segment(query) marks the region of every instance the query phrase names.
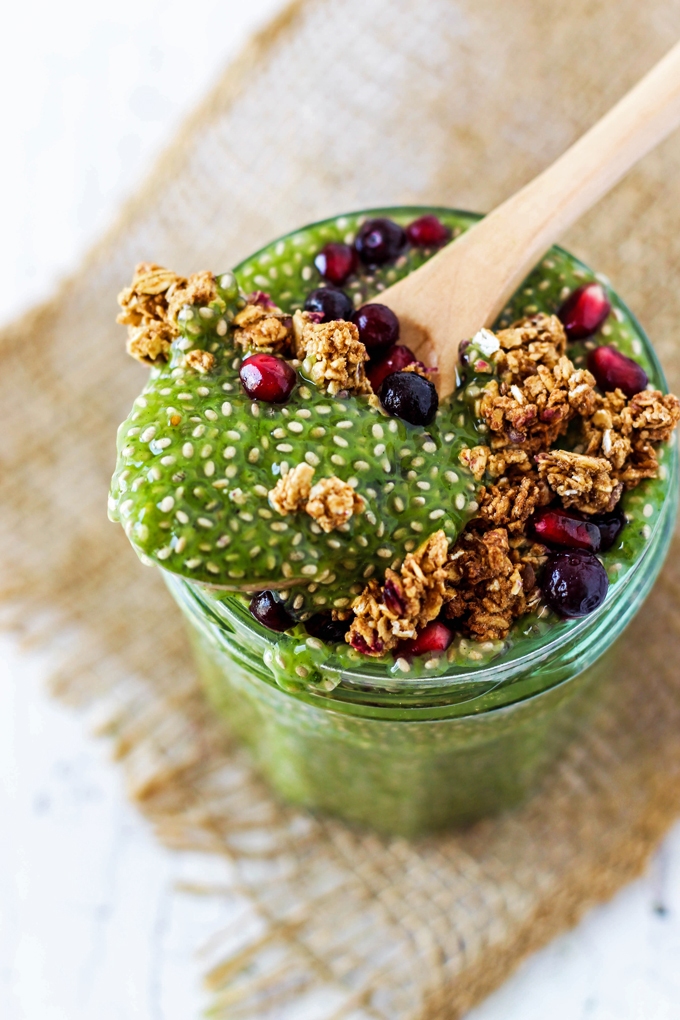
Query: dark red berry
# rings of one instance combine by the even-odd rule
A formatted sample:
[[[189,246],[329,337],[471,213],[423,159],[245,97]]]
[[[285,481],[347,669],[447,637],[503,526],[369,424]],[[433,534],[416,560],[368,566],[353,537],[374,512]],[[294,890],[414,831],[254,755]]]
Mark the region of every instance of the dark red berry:
[[[601,547],[601,535],[600,530],[596,524],[574,513],[557,508],[544,508],[537,511],[531,520],[532,529],[537,539],[544,544],[576,549],[584,549],[594,553],[598,552]]]
[[[304,306],[305,310],[322,314],[323,318],[319,321],[326,322],[340,320],[350,320],[354,311],[353,302],[345,292],[335,287],[322,287],[311,291],[306,298]]]
[[[438,406],[438,397],[435,385],[422,376],[414,372],[394,372],[384,380],[380,393],[380,400],[387,413],[415,425],[428,425],[434,420]]]
[[[600,328],[607,318],[611,310],[611,306],[604,289],[599,283],[593,282],[578,288],[570,294],[559,310],[558,315],[564,326],[567,336],[571,340],[583,339],[593,334]]]
[[[386,376],[403,369],[416,361],[415,356],[409,348],[404,345],[397,345],[389,351],[385,357],[375,363],[371,362],[367,370],[367,376],[375,393],[377,394]]]
[[[358,328],[360,339],[372,356],[396,344],[399,337],[399,320],[393,311],[386,306],[378,303],[370,303],[363,306],[354,313],[352,320]]]
[[[295,625],[295,621],[283,604],[269,589],[255,595],[252,599],[249,606],[251,614],[257,621],[270,630],[281,632],[289,629]]]
[[[600,551],[603,552],[607,551],[613,547],[627,522],[625,515],[620,505],[613,512],[606,514],[596,515],[592,517],[592,521],[599,529],[601,538]]]
[[[407,238],[405,230],[393,221],[383,217],[368,220],[360,227],[355,240],[355,247],[362,262],[367,265],[380,265],[397,258],[407,244]]]
[[[357,255],[355,250],[347,244],[339,242],[328,242],[314,259],[314,263],[321,276],[334,285],[341,286],[356,268],[357,260]]]
[[[399,647],[400,654],[416,656],[427,653],[440,652],[447,649],[453,639],[453,631],[442,622],[434,621],[425,626],[414,639],[403,641]]]
[[[407,226],[406,233],[411,244],[422,247],[438,247],[448,242],[451,238],[451,230],[446,226],[435,216],[431,214],[427,214],[420,217]]]
[[[544,569],[544,573],[541,585],[544,597],[549,606],[559,615],[565,618],[576,618],[585,616],[598,609],[605,599],[608,588],[608,579],[605,569],[597,557],[592,553],[584,551],[560,551],[550,555]]]
[[[309,634],[325,642],[335,644],[342,642],[351,624],[351,620],[334,620],[330,612],[315,614],[305,622],[305,626]]]
[[[648,377],[644,370],[638,363],[624,355],[612,346],[603,345],[589,352],[587,362],[588,368],[594,376],[599,387],[606,392],[610,392],[618,388],[629,398],[645,389],[648,383]]]
[[[288,399],[295,385],[297,378],[295,370],[284,360],[269,354],[256,354],[248,357],[242,362],[239,374],[241,382],[248,396],[253,399],[274,403],[283,403]]]

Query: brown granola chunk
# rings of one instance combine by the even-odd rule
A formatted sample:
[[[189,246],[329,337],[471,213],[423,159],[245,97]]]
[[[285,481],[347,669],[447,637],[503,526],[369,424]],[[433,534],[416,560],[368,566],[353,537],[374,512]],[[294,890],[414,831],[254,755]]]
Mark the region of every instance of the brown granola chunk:
[[[303,461],[281,477],[274,488],[268,492],[268,498],[271,506],[279,513],[283,515],[296,512],[304,508],[310,496],[312,478],[314,473],[314,468]]]
[[[584,415],[594,411],[596,399],[594,378],[588,370],[576,369],[567,356],[562,356],[550,367],[542,363],[533,363],[534,373],[529,375],[506,373],[507,378],[493,379],[484,388],[479,407],[480,413],[493,434],[491,448],[498,451],[511,444],[528,452],[536,452],[547,449],[566,431],[569,421],[577,415]]]
[[[657,443],[667,441],[674,430],[680,422],[680,401],[674,394],[663,394],[659,391],[653,390],[644,390],[631,398],[629,407],[631,412],[633,429],[637,432],[639,438],[645,441]]]
[[[331,396],[343,391],[358,394],[372,394],[372,390],[365,373],[365,367],[368,357],[364,344],[360,341],[357,327],[352,323],[340,320],[317,324],[307,313],[297,311],[293,318],[293,324],[296,355],[303,362],[305,371],[316,385],[325,389]]]
[[[495,335],[500,347],[490,358],[498,376],[486,383],[477,408],[491,432],[489,444],[491,454],[498,455],[510,449],[521,452],[523,456],[514,461],[489,461],[487,468],[497,477],[504,472],[507,463],[522,463],[525,471],[531,467],[530,455],[549,448],[566,430],[571,419],[578,415],[590,414],[595,408],[595,378],[587,370],[577,369],[566,356],[566,335],[558,317],[540,314],[521,321]]]
[[[619,389],[598,398],[597,408],[591,416],[584,420],[583,427],[586,455],[605,457],[612,466],[613,476],[630,489],[638,485],[643,479],[657,477],[658,461],[653,444],[666,441],[680,421],[680,402],[673,394],[663,394],[659,391],[645,390],[628,399]]]
[[[292,338],[292,318],[272,304],[258,301],[247,304],[234,318],[234,341],[244,349],[267,353],[282,354],[290,353]]]
[[[205,374],[211,370],[215,364],[215,358],[213,354],[207,351],[199,349],[194,349],[187,352],[185,356],[185,361],[186,365],[201,374]]]
[[[533,471],[530,475],[521,475],[501,479],[498,483],[481,489],[477,497],[479,504],[479,512],[472,523],[506,528],[510,534],[523,534],[526,522],[538,507],[545,506],[550,502],[551,496],[548,485]]]
[[[353,514],[363,512],[365,505],[363,498],[357,494],[351,486],[336,476],[324,477],[311,488],[305,510],[317,522],[324,532],[330,532],[347,523]]]
[[[592,514],[613,510],[621,495],[624,486],[613,477],[611,463],[604,457],[595,457],[564,450],[553,450],[538,455],[536,459],[540,476],[545,480],[552,490],[560,496],[565,507],[573,506],[585,513]]]
[[[396,647],[400,640],[414,637],[419,629],[439,615],[446,594],[448,573],[447,569],[448,543],[444,531],[440,530],[432,535],[414,552],[407,555],[398,573],[390,569],[386,571],[385,584],[381,587],[376,580],[371,580],[362,593],[354,600],[352,607],[355,617],[345,639],[357,650],[367,655],[378,656]]]
[[[123,290],[117,297],[122,310],[117,318],[118,322],[128,327],[127,352],[146,364],[158,364],[168,360],[171,344],[180,334],[176,319],[177,313],[186,304],[208,304],[218,295],[212,273],[202,272],[186,278],[153,263],[141,263],[136,266],[131,286]]]
[[[477,641],[492,641],[505,639],[514,619],[535,608],[541,597],[535,585],[535,571],[527,564],[523,564],[511,549],[507,529],[497,528],[480,534],[472,530],[465,530],[456,544],[449,561],[449,574],[452,587],[451,596],[446,603],[445,614],[448,618],[458,620],[458,628]]]

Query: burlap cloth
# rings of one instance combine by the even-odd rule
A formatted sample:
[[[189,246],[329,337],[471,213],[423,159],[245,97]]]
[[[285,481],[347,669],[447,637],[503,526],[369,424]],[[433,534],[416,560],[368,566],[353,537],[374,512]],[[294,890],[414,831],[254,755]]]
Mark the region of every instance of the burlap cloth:
[[[502,981],[520,960],[638,873],[680,808],[680,570],[677,539],[662,579],[626,636],[592,729],[524,809],[466,832],[412,844],[381,839],[280,807],[250,771],[246,754],[232,747],[205,711],[178,616],[156,572],[142,567],[104,511],[116,429],[145,375],[123,352],[123,331],[114,325],[115,294],[139,259],[153,259],[183,272],[230,266],[276,234],[333,212],[395,202],[440,202],[481,210],[491,208],[558,155],[680,36],[680,0],[513,0],[307,0],[294,6],[252,43],[189,122],[122,217],[56,297],[4,331],[1,338],[2,604],[5,621],[59,654],[62,666],[54,687],[73,702],[98,707],[138,805],[168,845],[228,855],[242,907],[232,929],[215,934],[223,962],[209,973],[217,1017],[453,1020]],[[572,249],[609,275],[649,330],[676,392],[680,387],[680,202],[680,135],[651,155],[565,240]]]

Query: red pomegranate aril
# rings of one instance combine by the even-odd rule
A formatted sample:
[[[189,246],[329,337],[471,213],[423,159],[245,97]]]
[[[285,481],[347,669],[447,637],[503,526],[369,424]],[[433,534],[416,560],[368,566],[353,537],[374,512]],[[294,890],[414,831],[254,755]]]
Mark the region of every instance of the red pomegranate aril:
[[[247,358],[242,362],[239,374],[241,382],[248,396],[252,399],[273,403],[283,403],[288,399],[295,385],[297,378],[295,370],[284,360],[270,354],[256,354]]]
[[[602,345],[589,352],[587,363],[589,369],[595,377],[598,386],[605,392],[611,392],[619,388],[627,397],[631,397],[645,389],[648,383],[648,377],[644,370],[638,363],[624,355],[613,346]]]
[[[603,325],[611,310],[611,305],[604,289],[601,284],[593,282],[582,286],[573,291],[565,301],[558,312],[558,316],[564,326],[567,337],[571,340],[583,339],[595,333]]]
[[[418,656],[427,653],[441,652],[447,649],[453,640],[453,631],[443,623],[438,621],[433,621],[425,626],[414,639],[403,641],[399,647],[399,652],[404,655]]]
[[[414,221],[406,227],[406,234],[411,244],[420,247],[436,247],[447,243],[451,238],[451,230],[446,226],[435,216],[431,214],[426,214]]]
[[[353,247],[341,242],[328,242],[314,259],[314,263],[321,276],[334,285],[341,286],[356,268],[357,262],[357,254]]]
[[[575,514],[558,508],[545,508],[536,512],[531,521],[532,530],[537,539],[544,544],[573,549],[582,549],[595,553],[600,550],[601,542],[601,533],[598,525],[582,518]]]
[[[404,345],[396,345],[390,349],[385,357],[376,363],[370,362],[366,373],[373,390],[377,393],[386,377],[395,372],[403,370],[406,366],[415,362],[416,358],[412,351]]]

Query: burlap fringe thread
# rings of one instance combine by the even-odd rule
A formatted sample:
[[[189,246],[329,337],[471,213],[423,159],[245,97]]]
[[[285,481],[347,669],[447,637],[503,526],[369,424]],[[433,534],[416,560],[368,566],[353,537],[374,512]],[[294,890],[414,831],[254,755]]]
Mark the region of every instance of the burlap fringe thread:
[[[144,376],[123,354],[123,336],[113,324],[115,294],[137,260],[150,257],[183,272],[230,265],[275,234],[334,211],[396,201],[436,201],[475,208],[490,207],[566,146],[680,35],[680,3],[625,0],[555,6],[546,20],[540,1],[416,0],[308,0],[295,4],[251,44],[189,123],[117,225],[55,298],[2,332],[0,386],[4,441],[0,450],[2,560],[1,589],[4,622],[53,652],[62,664],[54,686],[61,696],[95,711],[126,773],[130,792],[167,846],[228,856],[235,883],[202,892],[242,902],[234,929],[217,934],[211,952],[223,957],[206,977],[214,996],[212,1016],[258,1020],[296,1016],[303,1003],[325,1020],[454,1020],[500,983],[521,960],[637,874],[680,809],[680,678],[678,674],[680,587],[677,540],[662,580],[620,646],[591,728],[524,809],[459,834],[421,841],[385,840],[278,806],[204,707],[174,610],[155,572],[141,568],[104,511],[114,434]],[[647,160],[569,239],[571,246],[612,277],[648,327],[677,390],[680,379],[675,325],[680,318],[680,211],[674,196],[680,145],[676,138]]]

